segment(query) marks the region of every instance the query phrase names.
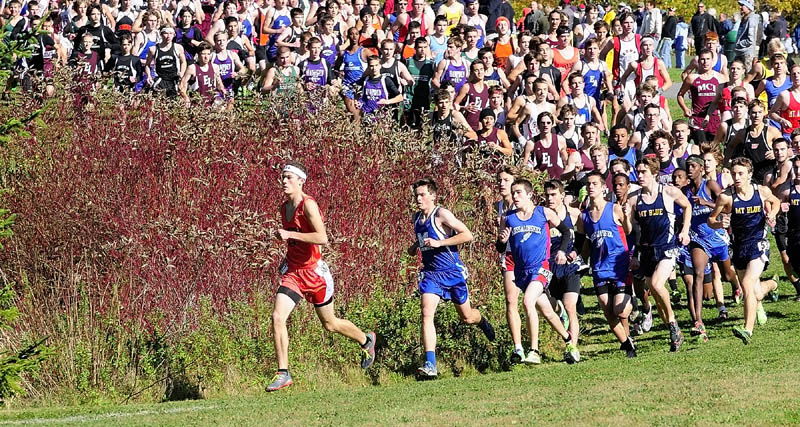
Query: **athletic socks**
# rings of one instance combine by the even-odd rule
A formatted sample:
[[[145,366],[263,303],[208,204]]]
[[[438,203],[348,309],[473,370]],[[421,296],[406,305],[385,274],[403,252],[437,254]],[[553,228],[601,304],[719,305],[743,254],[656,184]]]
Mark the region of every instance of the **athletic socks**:
[[[725,305],[724,304],[718,307],[718,312],[723,312],[727,311],[727,309]]]
[[[676,279],[669,279],[669,285],[673,292],[678,290]]]
[[[289,372],[289,370],[287,369],[278,369],[278,373],[280,374],[284,373],[282,374],[288,374]]]
[[[436,360],[435,351],[426,351],[425,358],[426,356],[426,361],[434,366],[436,366]]]
[[[367,348],[370,342],[370,336],[369,334],[365,334],[366,338],[364,343],[359,345],[362,347],[360,348]]]
[[[800,295],[800,280],[798,280],[792,283],[796,291],[797,295]]]
[[[519,346],[515,346],[514,351],[517,352],[523,352],[524,354],[524,349],[522,345],[517,345]]]
[[[480,322],[477,324],[489,341],[495,341],[495,332],[493,327],[486,318],[487,317],[482,317]]]

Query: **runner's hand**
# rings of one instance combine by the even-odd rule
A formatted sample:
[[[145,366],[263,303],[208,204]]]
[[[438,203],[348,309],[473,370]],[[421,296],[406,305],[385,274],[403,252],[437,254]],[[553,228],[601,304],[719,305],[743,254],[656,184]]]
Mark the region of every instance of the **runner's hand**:
[[[774,228],[776,224],[776,213],[769,213],[768,215],[767,213],[766,219],[767,225]]]
[[[507,228],[503,229],[500,235],[500,240],[504,243],[508,241],[510,237],[511,233],[511,228],[509,227],[505,227]]]
[[[437,248],[441,246],[441,241],[427,237],[429,238],[425,238],[423,242],[424,246],[433,248]]]
[[[555,260],[556,264],[561,265],[566,264],[567,260],[567,258],[564,252],[560,250],[559,250],[556,255]]]
[[[282,229],[278,229],[276,232],[276,237],[281,240],[283,241],[287,241],[289,239],[290,231]]]
[[[690,241],[689,234],[687,233],[680,233],[678,237],[679,237],[679,240],[682,245],[685,246],[689,245]]]
[[[728,214],[722,214],[721,218],[722,226],[724,227],[721,227],[725,229],[729,228],[730,224],[730,215]]]
[[[774,153],[772,150],[768,150],[765,154],[765,158],[769,160],[774,160],[775,158]]]

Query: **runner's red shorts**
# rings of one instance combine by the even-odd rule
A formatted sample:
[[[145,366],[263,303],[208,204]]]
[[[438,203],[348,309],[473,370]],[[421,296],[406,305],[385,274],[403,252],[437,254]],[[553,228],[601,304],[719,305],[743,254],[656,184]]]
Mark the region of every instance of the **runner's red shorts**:
[[[284,289],[291,291],[298,296],[301,296],[311,303],[318,306],[325,305],[332,299],[334,290],[334,282],[328,266],[324,261],[319,260],[316,265],[308,268],[299,269],[288,271],[282,276],[279,291],[280,293]]]

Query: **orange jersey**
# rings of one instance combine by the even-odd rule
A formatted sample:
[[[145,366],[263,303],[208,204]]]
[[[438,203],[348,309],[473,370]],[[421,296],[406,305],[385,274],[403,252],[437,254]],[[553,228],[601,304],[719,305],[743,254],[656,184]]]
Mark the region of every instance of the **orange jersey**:
[[[287,242],[288,247],[286,257],[289,271],[312,267],[321,259],[321,250],[320,245],[301,242],[290,238]],[[308,219],[305,214],[304,205],[307,200],[314,200],[309,196],[304,196],[301,202],[296,208],[292,219],[288,220],[286,216],[287,209],[289,202],[285,202],[281,208],[281,213],[282,225],[285,230],[306,233],[314,232]]]

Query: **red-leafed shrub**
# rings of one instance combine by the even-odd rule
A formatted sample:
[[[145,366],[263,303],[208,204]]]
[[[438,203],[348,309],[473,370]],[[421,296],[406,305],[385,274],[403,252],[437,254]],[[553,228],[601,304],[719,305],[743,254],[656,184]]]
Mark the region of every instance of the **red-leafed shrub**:
[[[339,307],[356,300],[353,312],[385,311],[396,297],[403,299],[416,289],[417,262],[402,255],[412,240],[410,183],[426,175],[439,180],[443,202],[470,226],[477,239],[462,249],[477,302],[485,301],[490,289],[499,289],[494,249],[493,176],[468,157],[466,167],[457,167],[454,147],[430,147],[428,135],[400,131],[385,122],[365,128],[351,121],[339,107],[307,112],[312,100],[273,99],[227,113],[146,98],[134,100],[102,91],[79,110],[72,107],[69,91],[64,91],[29,129],[31,137],[14,141],[0,156],[3,186],[2,205],[17,215],[14,234],[0,254],[0,263],[7,279],[20,286],[27,331],[48,335],[64,356],[40,382],[85,390],[114,386],[133,391],[129,375],[156,374],[176,358],[162,353],[164,348],[182,348],[181,364],[202,364],[190,350],[199,348],[197,331],[205,331],[204,319],[242,328],[229,334],[255,350],[246,354],[262,375],[271,370],[272,360],[268,301],[279,280],[277,269],[286,247],[272,236],[280,223],[277,206],[284,200],[278,182],[281,167],[290,158],[304,163],[310,172],[305,191],[317,199],[325,218],[331,243],[322,253],[334,272]],[[383,308],[368,304],[378,290]],[[372,314],[361,316],[364,321],[383,322]],[[25,110],[35,108],[33,100],[16,107]],[[247,320],[231,317],[247,311]],[[315,337],[307,346],[312,349],[321,338]],[[402,327],[416,330],[419,321]],[[503,319],[500,310],[492,318]]]

